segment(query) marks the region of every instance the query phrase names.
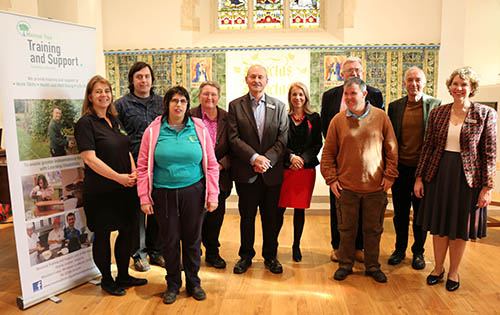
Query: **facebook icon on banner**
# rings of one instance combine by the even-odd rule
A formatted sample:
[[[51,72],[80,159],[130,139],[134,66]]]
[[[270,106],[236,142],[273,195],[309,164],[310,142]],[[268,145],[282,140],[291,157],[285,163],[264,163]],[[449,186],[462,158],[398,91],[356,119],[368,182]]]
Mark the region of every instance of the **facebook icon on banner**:
[[[38,280],[40,281],[37,281],[33,283],[32,284],[33,288],[33,292],[36,292],[42,289],[42,280]]]

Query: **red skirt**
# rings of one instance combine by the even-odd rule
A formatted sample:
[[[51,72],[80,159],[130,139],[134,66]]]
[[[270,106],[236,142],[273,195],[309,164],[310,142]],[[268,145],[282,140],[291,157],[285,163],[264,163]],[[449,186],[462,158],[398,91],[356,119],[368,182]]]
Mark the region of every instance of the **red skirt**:
[[[315,183],[316,172],[314,168],[312,169],[301,169],[296,171],[288,169],[284,169],[284,179],[282,185],[280,194],[279,207],[295,208],[302,209],[310,208],[310,204]]]

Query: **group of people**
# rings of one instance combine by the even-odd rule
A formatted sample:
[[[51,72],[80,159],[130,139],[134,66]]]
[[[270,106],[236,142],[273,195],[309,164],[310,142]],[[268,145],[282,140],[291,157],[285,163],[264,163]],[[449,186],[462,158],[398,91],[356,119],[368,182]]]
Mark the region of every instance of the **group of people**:
[[[137,271],[147,271],[150,263],[166,267],[167,289],[163,295],[163,303],[173,304],[182,286],[181,269],[185,272],[186,291],[198,301],[206,298],[198,273],[201,261],[201,242],[205,248],[205,263],[216,268],[226,268],[226,263],[219,253],[219,236],[225,212],[225,202],[235,181],[240,217],[240,258],[232,269],[235,274],[244,274],[253,263],[255,234],[255,217],[259,208],[262,224],[264,265],[273,273],[283,273],[283,267],[277,258],[278,240],[286,208],[294,208],[292,259],[301,262],[300,240],[304,226],[305,211],[310,205],[318,164],[330,190],[332,248],[332,260],[340,262],[334,278],[341,281],[350,274],[355,260],[364,261],[367,275],[379,282],[388,280],[379,267],[379,246],[388,190],[392,187],[395,212],[396,248],[388,264],[398,264],[404,259],[408,240],[409,211],[413,203],[415,241],[412,267],[424,269],[423,248],[427,229],[434,235],[435,267],[426,280],[430,285],[440,282],[444,273],[443,261],[449,246],[451,259],[447,285],[449,291],[458,288],[458,266],[468,239],[485,236],[485,210],[491,199],[496,160],[496,111],[468,100],[477,89],[477,77],[471,68],[460,68],[451,75],[448,84],[454,103],[437,107],[441,102],[424,94],[425,76],[421,69],[412,66],[405,74],[404,83],[409,95],[389,104],[389,115],[385,114],[382,92],[365,84],[361,59],[349,56],[343,64],[341,74],[345,84],[324,92],[320,115],[311,109],[308,89],[302,82],[292,83],[288,95],[288,108],[279,100],[265,93],[268,78],[265,66],[254,65],[249,68],[245,78],[249,93],[230,102],[227,112],[217,105],[221,94],[219,83],[207,80],[200,85],[198,96],[200,106],[191,108],[190,92],[180,86],[170,88],[163,98],[153,93],[154,74],[150,65],[139,61],[131,67],[128,77],[130,93],[113,103],[111,83],[100,76],[93,77],[87,85],[81,117],[75,128],[75,139],[85,165],[83,202],[89,228],[94,232],[93,258],[102,275],[101,288],[112,295],[124,295],[127,287],[147,284],[147,280],[133,277],[127,272],[131,255]],[[119,230],[114,250],[118,272],[116,278],[112,278],[110,266],[110,232]],[[320,162],[318,156],[323,145],[322,132],[326,139]]]
[[[43,252],[49,250],[54,253],[66,247],[69,253],[80,249],[82,244],[89,245],[89,241],[86,234],[81,237],[82,233],[75,227],[76,217],[74,213],[70,212],[66,216],[67,225],[61,229],[61,221],[59,217],[55,217],[52,221],[53,228],[48,233],[46,246],[40,241],[40,237],[37,232],[36,233],[34,223],[27,223],[27,232],[29,248],[30,262],[32,266],[44,261],[40,256]],[[47,259],[53,256],[52,254]]]

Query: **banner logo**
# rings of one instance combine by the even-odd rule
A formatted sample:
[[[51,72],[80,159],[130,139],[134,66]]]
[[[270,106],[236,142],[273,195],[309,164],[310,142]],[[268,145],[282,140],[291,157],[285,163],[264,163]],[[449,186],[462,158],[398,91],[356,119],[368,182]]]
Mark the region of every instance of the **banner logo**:
[[[37,281],[33,283],[32,284],[33,288],[33,292],[36,292],[42,289],[42,280],[38,280],[40,281]]]
[[[16,26],[17,30],[21,36],[27,36],[29,33],[31,27],[29,23],[24,21],[19,21]]]

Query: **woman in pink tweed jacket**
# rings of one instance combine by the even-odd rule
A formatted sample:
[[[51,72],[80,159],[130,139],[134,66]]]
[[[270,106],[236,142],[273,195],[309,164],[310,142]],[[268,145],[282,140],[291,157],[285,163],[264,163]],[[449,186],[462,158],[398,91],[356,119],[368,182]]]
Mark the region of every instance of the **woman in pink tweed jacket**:
[[[452,104],[443,105],[434,109],[430,114],[426,136],[416,173],[414,192],[417,197],[423,198],[417,220],[422,227],[433,234],[435,265],[433,270],[427,278],[427,284],[432,285],[442,281],[445,271],[443,264],[449,248],[450,263],[446,288],[449,292],[460,288],[458,269],[465,250],[467,239],[486,236],[486,208],[491,201],[491,193],[496,173],[496,154],[497,114],[494,109],[468,100],[476,93],[478,86],[477,74],[469,67],[464,67],[454,71],[447,81],[447,86],[454,100]]]

